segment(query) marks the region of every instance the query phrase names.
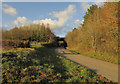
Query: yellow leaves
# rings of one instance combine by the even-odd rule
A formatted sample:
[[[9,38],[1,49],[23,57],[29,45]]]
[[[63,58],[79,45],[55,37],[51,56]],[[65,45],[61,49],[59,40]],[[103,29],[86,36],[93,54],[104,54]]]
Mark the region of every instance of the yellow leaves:
[[[116,49],[116,52],[118,52],[118,49]]]
[[[118,48],[116,46],[112,49],[116,50]]]
[[[56,78],[56,76],[52,76],[52,78]]]
[[[83,71],[82,69],[81,71]]]
[[[112,56],[112,60],[114,57],[115,56]]]
[[[24,60],[26,60],[26,57],[23,57]]]
[[[115,46],[113,49],[117,52],[120,51],[117,49],[119,48]]]
[[[46,77],[46,74],[43,73],[40,77],[39,75],[40,78],[45,77]]]
[[[17,58],[18,59],[22,56],[18,55]]]
[[[114,23],[114,21],[111,22]]]
[[[33,75],[30,77],[35,78],[35,76]]]
[[[118,10],[116,10],[115,12],[117,15],[118,11]]]
[[[24,69],[22,70],[25,71],[28,69],[26,68]]]
[[[80,77],[82,78],[84,76],[81,75]]]
[[[106,40],[103,38],[101,38],[101,41],[104,42]]]
[[[18,74],[17,70],[16,73],[17,74]]]
[[[7,75],[7,72],[4,74]]]

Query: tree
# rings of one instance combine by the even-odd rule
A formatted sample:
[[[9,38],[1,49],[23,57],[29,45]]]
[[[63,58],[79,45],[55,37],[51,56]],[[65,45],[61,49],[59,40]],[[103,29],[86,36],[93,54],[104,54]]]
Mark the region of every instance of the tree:
[[[118,52],[118,35],[118,11],[119,11],[118,7],[119,3],[117,2],[106,2],[103,6],[98,8],[97,5],[93,5],[89,8],[84,17],[84,22],[81,28],[73,29],[73,31],[68,33],[66,36],[66,41],[68,45],[69,48],[78,51],[86,53],[88,52],[93,54],[93,51],[96,55],[96,53],[103,54],[107,56],[116,56]]]
[[[44,42],[48,42],[53,40],[55,36],[51,31],[49,25],[47,25],[47,27],[43,24],[39,25],[41,24],[31,24],[27,26],[22,26],[18,28],[16,27],[8,31],[6,30],[7,31],[3,31],[3,39],[18,40],[26,40],[33,41]]]

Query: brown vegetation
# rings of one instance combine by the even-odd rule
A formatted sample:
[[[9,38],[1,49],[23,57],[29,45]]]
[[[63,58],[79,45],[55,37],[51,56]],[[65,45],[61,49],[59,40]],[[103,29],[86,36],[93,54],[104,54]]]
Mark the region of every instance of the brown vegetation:
[[[84,53],[96,55],[93,57],[103,59],[108,61],[112,61],[110,60],[111,57],[117,60],[118,50],[118,11],[119,11],[118,7],[118,3],[112,2],[113,3],[107,2],[109,3],[105,3],[102,7],[98,8],[97,5],[92,5],[88,10],[88,11],[84,17],[84,22],[81,28],[75,29],[71,32],[70,32],[66,35],[66,39],[68,46],[68,48],[76,51]],[[100,56],[104,55],[104,58],[100,57],[96,57],[100,55]],[[105,58],[109,58],[109,59],[105,59]]]
[[[32,24],[28,26],[22,26],[18,28],[16,27],[8,31],[9,30],[3,31],[2,32],[2,37],[3,35],[2,39],[7,40],[5,39],[14,40],[27,40],[32,41],[45,42],[49,42],[53,41],[55,36],[51,31],[49,27],[49,25],[47,25],[47,28],[43,23],[42,25],[38,24]]]
[[[8,49],[13,48],[20,48],[18,47],[22,48],[26,48],[30,47],[30,45],[29,41],[25,41],[17,40],[2,40],[2,48]]]
[[[32,24],[28,26],[22,26],[18,28],[19,27],[16,27],[10,30],[2,31],[2,41],[3,39],[2,43],[2,47],[5,48],[10,48],[25,47],[30,47],[30,43],[31,41],[42,42],[46,42],[50,43],[54,41],[55,36],[51,31],[49,27],[49,25],[47,25],[47,28],[43,23],[42,25],[38,24]]]

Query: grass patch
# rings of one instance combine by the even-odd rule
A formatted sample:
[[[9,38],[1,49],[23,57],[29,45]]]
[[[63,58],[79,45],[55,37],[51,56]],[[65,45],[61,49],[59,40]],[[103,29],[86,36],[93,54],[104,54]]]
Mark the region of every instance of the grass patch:
[[[96,52],[97,53],[88,53],[80,52],[74,49],[72,49],[66,48],[69,50],[77,53],[82,55],[94,58],[98,59],[109,62],[116,64],[120,64],[120,62],[118,62],[118,57],[116,56],[105,56],[103,53],[102,55]]]
[[[10,82],[15,83],[32,82],[47,82],[51,83],[56,82],[109,82],[111,81],[89,70],[88,69],[77,64],[72,62],[72,61],[66,59],[66,58],[59,56],[58,57],[54,50],[55,49],[43,47],[38,47],[40,48],[22,48],[6,50],[3,50],[2,55],[2,81],[3,83]]]

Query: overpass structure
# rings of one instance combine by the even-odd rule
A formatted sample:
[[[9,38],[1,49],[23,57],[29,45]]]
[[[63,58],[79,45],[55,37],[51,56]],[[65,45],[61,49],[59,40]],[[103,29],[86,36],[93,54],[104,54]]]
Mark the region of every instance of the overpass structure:
[[[67,42],[66,44],[65,38],[56,37],[56,40],[58,44],[58,47],[65,47],[63,48],[67,47]]]

